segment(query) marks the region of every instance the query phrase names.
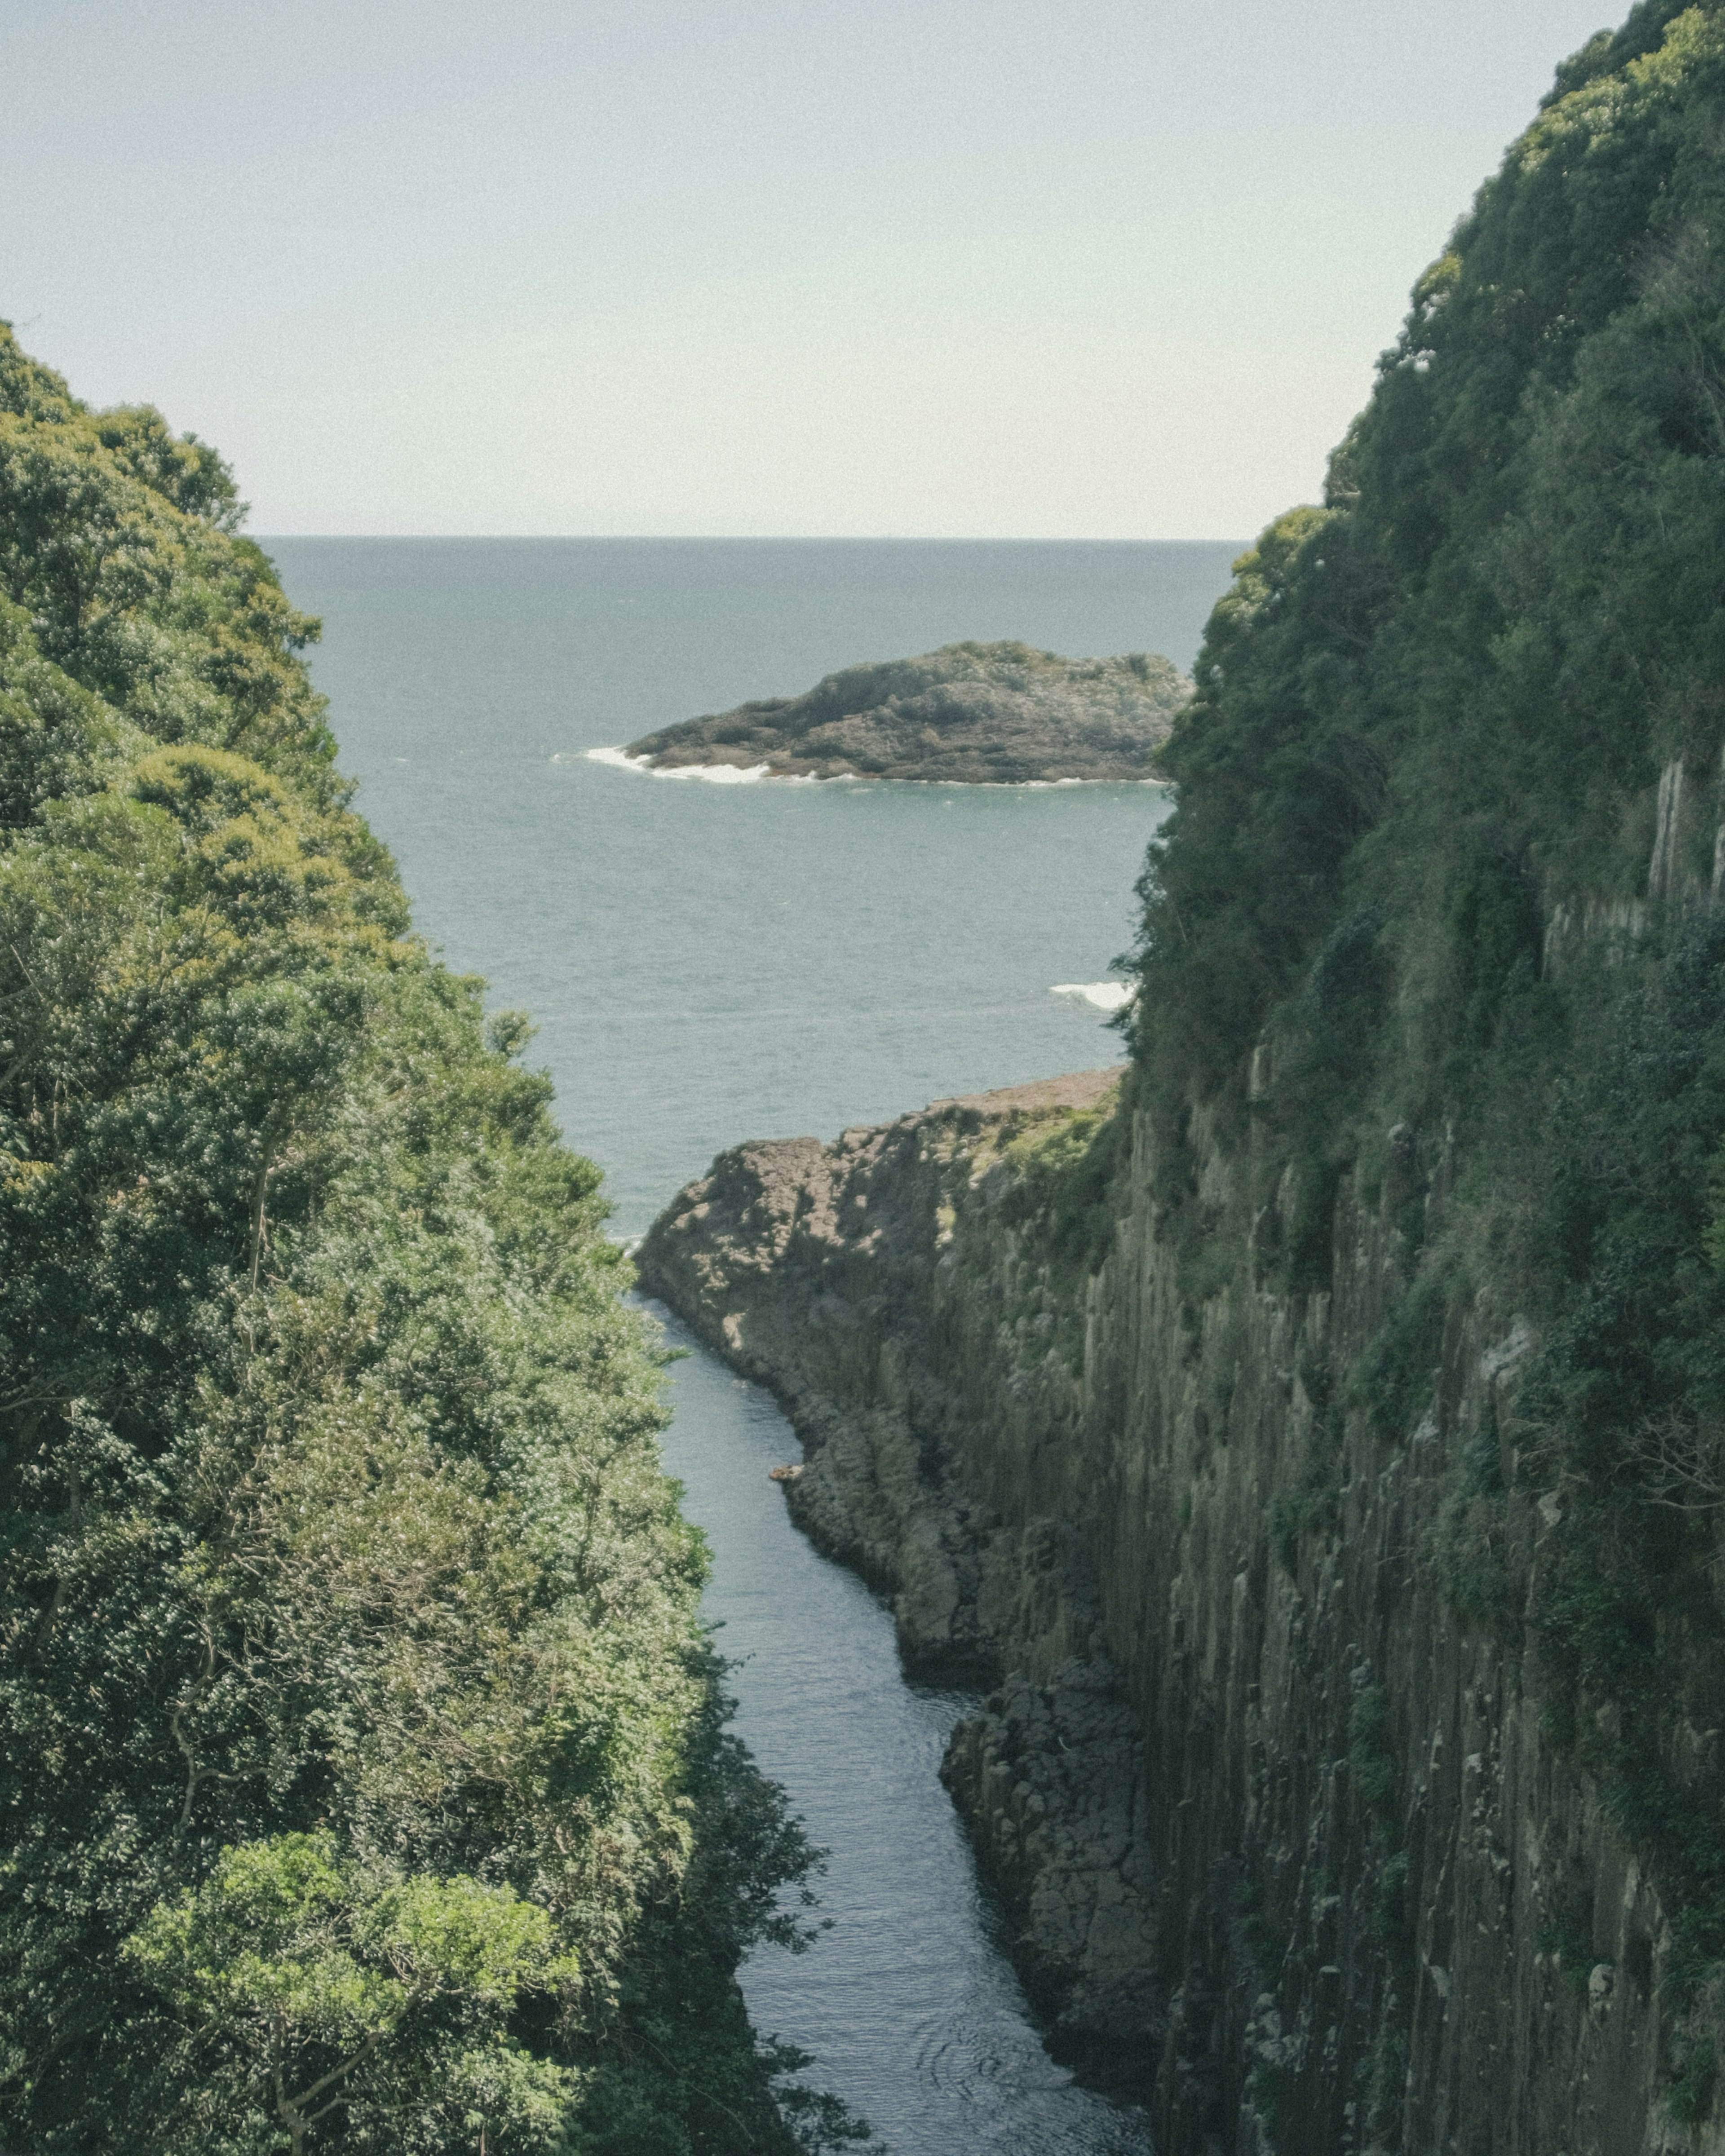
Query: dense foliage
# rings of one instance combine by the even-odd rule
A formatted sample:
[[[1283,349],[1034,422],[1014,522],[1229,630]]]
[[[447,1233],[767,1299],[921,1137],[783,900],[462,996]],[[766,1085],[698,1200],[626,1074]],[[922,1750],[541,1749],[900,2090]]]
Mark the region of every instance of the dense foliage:
[[[1165,1199],[1217,1282],[1242,1268],[1296,1296],[1328,1286],[1338,1183],[1394,1209],[1406,1259],[1406,1286],[1344,1392],[1376,1442],[1401,1443],[1430,1407],[1445,1309],[1524,1314],[1536,1343],[1511,1429],[1458,1432],[1442,1527],[1430,1553],[1464,1620],[1495,1626],[1545,1703],[1547,1733],[1589,1770],[1655,1868],[1675,1929],[1666,1975],[1674,2109],[1691,2119],[1711,2107],[1717,2043],[1707,2003],[1725,1992],[1725,1780],[1693,1735],[1720,1723],[1720,1526],[1725,1496],[1725,932],[1716,908],[1725,674],[1725,8],[1648,0],[1578,54],[1425,276],[1370,401],[1332,459],[1325,504],[1281,517],[1243,559],[1208,629],[1194,699],[1162,757],[1180,797],[1147,865],[1132,1034],[1139,1088],[1164,1132]],[[1206,1214],[1180,1162],[1190,1114],[1199,1105],[1244,1166],[1259,1233]],[[1317,1490],[1275,1522],[1283,1564],[1337,1521],[1333,1497]]]
[[[652,2155],[790,2147],[768,2081],[793,2055],[756,2056],[732,1972],[750,1940],[800,1938],[778,1904],[812,1852],[732,1738],[696,1612],[704,1554],[657,1465],[658,1378],[590,1166],[559,1143],[518,1018],[481,1019],[479,981],[449,975],[413,939],[390,859],[348,807],[320,702],[296,655],[317,627],[290,608],[213,453],[144,409],[91,413],[0,332],[0,2140],[36,2151],[555,2150]],[[833,2125],[804,2107],[807,2142]]]

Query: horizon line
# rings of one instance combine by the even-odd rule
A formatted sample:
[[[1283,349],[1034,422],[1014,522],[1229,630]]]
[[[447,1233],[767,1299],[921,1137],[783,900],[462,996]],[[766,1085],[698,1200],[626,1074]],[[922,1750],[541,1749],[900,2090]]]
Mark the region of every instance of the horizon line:
[[[877,545],[1186,547],[1197,546],[1250,546],[1253,542],[1235,536],[1165,538],[1034,535],[988,536],[878,534],[875,535],[716,534],[567,532],[274,531],[246,530],[239,535],[254,540],[385,540],[422,542],[597,543],[641,544]]]

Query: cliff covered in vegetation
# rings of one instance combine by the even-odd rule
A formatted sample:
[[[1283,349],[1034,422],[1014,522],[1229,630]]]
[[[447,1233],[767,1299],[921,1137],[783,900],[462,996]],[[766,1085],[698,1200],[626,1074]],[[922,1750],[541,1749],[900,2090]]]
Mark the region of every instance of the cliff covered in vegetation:
[[[685,1199],[657,1235],[732,1353],[774,1365],[775,1236],[824,1296],[780,1384],[814,1441],[795,1503],[897,1598],[901,1628],[947,1635],[1012,1681],[955,1748],[951,1779],[1038,1954],[1039,1888],[1059,1823],[1032,1758],[1078,1666],[1111,1671],[1142,1734],[1149,1878],[1128,1999],[1153,2052],[1160,2151],[1645,2152],[1725,2147],[1725,8],[1648,0],[1560,69],[1553,94],[1429,272],[1317,506],[1281,518],[1237,565],[1161,763],[1180,792],[1146,868],[1130,1067],[1117,1107],[1020,1123],[944,1110],[803,1160],[793,1195],[736,1156],[698,1212]]]
[[[390,859],[352,811],[299,650],[316,634],[239,528],[233,481],[213,452],[145,409],[91,412],[0,331],[0,2142],[33,2152],[324,2150],[735,2151],[793,2147],[744,2017],[732,1971],[750,1940],[793,1933],[775,1899],[811,1860],[779,1797],[721,1729],[722,1704],[696,1613],[704,1555],[658,1467],[659,1383],[592,1167],[560,1144],[517,1016],[481,1017],[480,981],[450,976],[413,939]]]
[[[695,719],[641,738],[625,752],[659,771],[721,764],[788,777],[834,778],[845,776],[987,783],[1151,778],[1153,760],[1192,689],[1168,660],[1153,654],[1076,660],[1010,642],[957,644],[915,660],[855,665],[829,676],[799,698],[757,701],[717,716]]]

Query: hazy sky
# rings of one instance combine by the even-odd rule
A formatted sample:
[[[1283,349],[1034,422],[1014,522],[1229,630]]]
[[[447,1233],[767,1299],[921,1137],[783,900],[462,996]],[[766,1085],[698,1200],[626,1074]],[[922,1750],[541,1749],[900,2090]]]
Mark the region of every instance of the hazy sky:
[[[152,401],[234,460],[259,532],[1243,536],[1321,485],[1324,455],[1363,398],[1413,281],[1548,86],[1555,62],[1623,8],[1594,0],[8,0],[0,13],[0,315],[92,401]]]

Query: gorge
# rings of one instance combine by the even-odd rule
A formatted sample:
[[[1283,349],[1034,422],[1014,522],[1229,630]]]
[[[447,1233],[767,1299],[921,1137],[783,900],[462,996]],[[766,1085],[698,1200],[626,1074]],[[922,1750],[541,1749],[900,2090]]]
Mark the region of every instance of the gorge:
[[[295,590],[350,624],[320,661],[216,454],[144,407],[95,412],[0,335],[0,2139],[34,2156],[335,2147],[688,2156],[842,2146],[855,2123],[744,1999],[753,1948],[815,1943],[778,1994],[862,1969],[869,2072],[906,2091],[900,2152],[1131,2146],[1149,2112],[1159,2156],[1669,2156],[1720,2150],[1725,2015],[1725,13],[1651,0],[1578,53],[1432,269],[1315,506],[1273,523],[1190,641],[1226,564],[1155,565],[1148,548],[1026,551],[937,584],[939,550],[680,553],[674,545],[284,542]],[[800,1825],[731,1725],[701,1513],[665,1475],[663,1345],[625,1300],[630,1239],[716,1147],[641,1246],[639,1279],[687,1317],[707,1395],[770,1386],[807,1449],[748,1453],[750,1485],[889,1604],[931,1792],[936,1720],[967,1694],[942,1768],[1054,2054],[1109,2095],[1072,2087],[1026,2034],[986,1905],[937,1980],[991,2002],[947,2108],[922,2118],[891,1946],[906,1895],[888,1835],[862,1912],[890,1949],[865,1970],[857,1905],[813,1906],[824,1825]],[[1121,785],[641,786],[590,751],[862,649],[914,649],[976,634],[1098,651],[1163,644],[1193,682],[1157,756]],[[879,1835],[867,1723],[839,1658],[824,1707],[849,1825]],[[1075,997],[1131,936],[1132,996],[1111,1040]],[[321,700],[335,696],[371,822],[355,815]],[[539,1007],[554,1073],[527,1066],[527,1019],[485,999]],[[788,1562],[749,1583],[795,1634]],[[942,1851],[957,1908],[975,1883],[953,1834]]]

